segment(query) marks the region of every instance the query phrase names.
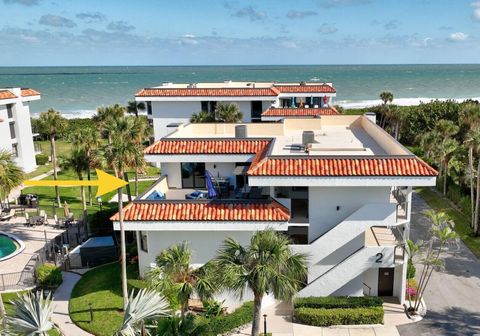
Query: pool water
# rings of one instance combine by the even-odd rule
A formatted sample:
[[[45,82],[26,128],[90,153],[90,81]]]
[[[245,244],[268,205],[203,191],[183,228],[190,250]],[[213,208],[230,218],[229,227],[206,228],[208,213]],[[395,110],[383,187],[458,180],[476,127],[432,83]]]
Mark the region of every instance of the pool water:
[[[1,259],[15,252],[18,246],[17,245],[13,239],[7,236],[0,234],[0,259]]]

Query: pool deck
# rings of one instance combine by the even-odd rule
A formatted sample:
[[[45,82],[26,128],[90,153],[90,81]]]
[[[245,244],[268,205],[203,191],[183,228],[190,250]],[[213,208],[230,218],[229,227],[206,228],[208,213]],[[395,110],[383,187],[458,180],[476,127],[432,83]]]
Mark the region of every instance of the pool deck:
[[[41,225],[33,227],[24,226],[25,221],[25,217],[15,217],[8,221],[0,222],[0,232],[4,232],[15,236],[24,242],[25,248],[21,253],[6,260],[0,262],[0,274],[4,274],[20,272],[25,268],[31,257],[40,252],[45,245],[45,237],[50,240],[61,234],[65,230],[61,229],[56,229],[48,225]]]

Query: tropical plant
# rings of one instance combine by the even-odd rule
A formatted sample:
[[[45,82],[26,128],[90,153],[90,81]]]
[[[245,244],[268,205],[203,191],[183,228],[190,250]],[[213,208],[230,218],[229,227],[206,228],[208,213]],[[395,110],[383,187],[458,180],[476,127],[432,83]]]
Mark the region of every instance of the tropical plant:
[[[96,151],[100,148],[101,144],[101,140],[98,133],[96,129],[92,127],[85,127],[74,133],[70,136],[70,140],[73,146],[84,150],[87,160],[88,165],[87,172],[87,180],[91,181],[91,169],[95,168],[99,164],[96,155]],[[92,206],[93,202],[92,187],[88,185],[88,197],[90,206]]]
[[[379,96],[382,101],[384,105],[388,105],[387,104],[392,102],[394,98],[394,94],[388,91],[382,91]]]
[[[13,189],[21,184],[24,178],[24,174],[21,168],[15,163],[11,152],[6,150],[0,150],[0,205],[3,209],[3,202],[8,196],[12,189]]]
[[[151,268],[147,273],[147,278],[152,288],[156,289],[164,295],[170,302],[172,306],[179,305],[180,307],[181,316],[185,316],[188,310],[188,302],[192,295],[196,294],[203,300],[211,299],[216,289],[215,284],[212,278],[211,265],[207,264],[197,268],[193,267],[191,263],[192,253],[186,241],[172,246],[161,252],[156,258],[156,267]]]
[[[192,314],[188,314],[184,316],[172,316],[167,318],[163,318],[158,321],[157,336],[203,336],[211,334],[206,320],[196,317]]]
[[[217,121],[219,121],[227,123],[234,123],[241,122],[243,118],[243,115],[239,108],[238,104],[232,103],[224,104],[226,103],[221,103],[216,106],[215,110],[215,114]]]
[[[417,312],[420,306],[424,294],[430,280],[432,274],[435,269],[439,269],[443,267],[443,261],[441,258],[441,254],[447,244],[457,239],[458,235],[453,230],[455,224],[451,218],[444,212],[436,212],[432,210],[424,211],[425,216],[430,219],[432,225],[430,230],[431,236],[426,246],[426,249],[423,253],[423,257],[421,261],[423,268],[419,279],[418,286],[414,300],[414,304],[410,311]]]
[[[50,139],[51,157],[53,168],[54,176],[54,180],[58,179],[57,173],[56,150],[55,141],[56,137],[60,134],[65,130],[67,126],[67,122],[65,118],[57,111],[50,109],[46,112],[41,112],[39,118],[39,133]],[[60,208],[61,204],[60,195],[58,186],[55,186],[55,190],[57,204]]]
[[[227,238],[218,252],[216,257],[213,261],[217,269],[218,283],[242,298],[247,286],[254,294],[254,309],[251,335],[255,336],[259,334],[261,305],[264,294],[272,293],[276,299],[289,301],[297,293],[307,276],[307,255],[292,252],[289,246],[289,241],[287,237],[271,229],[267,230],[256,232],[252,237],[249,246],[243,246],[232,238]]]
[[[152,326],[145,323],[156,317],[165,317],[170,315],[167,301],[154,290],[142,289],[135,295],[133,291],[131,292],[124,312],[124,317],[121,328],[116,333],[117,336],[124,336],[149,335],[148,331]]]
[[[77,175],[79,180],[83,180],[84,176],[83,174],[89,170],[89,160],[87,155],[84,149],[78,148],[73,148],[68,156],[62,157],[60,159],[60,167],[65,170],[70,170],[74,171]],[[82,205],[83,214],[83,218],[86,228],[87,226],[87,210],[85,190],[85,186],[80,186]]]
[[[8,335],[33,335],[46,336],[54,327],[51,318],[54,307],[50,295],[50,293],[45,299],[42,290],[35,293],[31,292],[22,294],[18,294],[18,298],[11,301],[15,310],[14,316],[6,318],[7,322],[7,331]]]
[[[134,114],[137,118],[138,116],[139,109],[141,111],[143,111],[145,110],[145,105],[143,102],[129,101],[127,104],[127,106],[125,108],[128,114],[129,113]]]
[[[97,107],[97,114],[92,117],[93,120],[98,126],[101,130],[103,136],[107,139],[110,145],[112,141],[111,135],[112,131],[115,131],[114,124],[113,126],[111,122],[124,117],[125,113],[125,107],[120,106],[119,104],[114,104],[116,105]]]
[[[206,111],[201,111],[198,113],[193,113],[190,119],[191,122],[194,123],[204,123],[215,122],[215,118],[214,114],[211,113]]]

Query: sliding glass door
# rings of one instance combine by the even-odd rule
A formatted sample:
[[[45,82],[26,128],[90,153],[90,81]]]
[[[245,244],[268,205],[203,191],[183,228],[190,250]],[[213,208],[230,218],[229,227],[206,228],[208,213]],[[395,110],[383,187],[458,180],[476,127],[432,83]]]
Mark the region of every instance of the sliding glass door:
[[[183,188],[205,188],[205,163],[181,163],[182,187]]]

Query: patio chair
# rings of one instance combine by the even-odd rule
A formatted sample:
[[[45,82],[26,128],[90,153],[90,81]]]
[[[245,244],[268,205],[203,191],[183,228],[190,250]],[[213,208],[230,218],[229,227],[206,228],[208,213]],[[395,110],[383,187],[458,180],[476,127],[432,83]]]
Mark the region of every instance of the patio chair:
[[[25,212],[25,225],[27,226],[31,226],[32,224],[30,220],[30,217],[28,212]]]
[[[39,216],[43,218],[45,224],[49,224],[48,219],[48,217],[45,211],[44,210],[40,210],[39,215]]]
[[[0,217],[0,220],[3,221],[13,218],[15,215],[15,209],[10,209],[9,213]]]
[[[62,222],[59,220],[57,215],[55,214],[53,218],[54,220],[54,228],[59,229],[62,227]]]

